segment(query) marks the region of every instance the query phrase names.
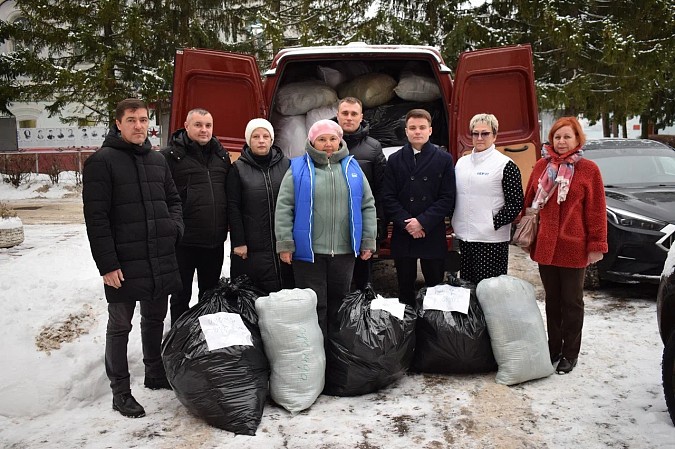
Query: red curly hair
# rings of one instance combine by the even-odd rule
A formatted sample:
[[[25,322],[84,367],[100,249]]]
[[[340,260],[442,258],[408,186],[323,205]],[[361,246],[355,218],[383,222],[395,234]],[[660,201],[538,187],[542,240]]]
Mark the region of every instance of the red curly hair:
[[[570,116],[568,117],[562,117],[557,120],[552,126],[549,132],[548,136],[548,140],[549,144],[553,145],[553,137],[556,131],[565,126],[570,126],[573,130],[577,138],[580,147],[583,147],[586,141],[586,136],[581,125],[576,117]]]

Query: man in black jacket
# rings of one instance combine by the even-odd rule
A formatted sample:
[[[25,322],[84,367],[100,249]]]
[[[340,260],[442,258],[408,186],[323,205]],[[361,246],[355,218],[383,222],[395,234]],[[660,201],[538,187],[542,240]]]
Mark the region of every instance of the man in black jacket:
[[[369,136],[369,124],[363,119],[362,104],[359,99],[352,97],[345,97],[339,101],[336,120],[344,132],[343,139],[347,144],[350,154],[355,157],[367,179],[374,196],[378,223],[378,240],[386,237],[386,224],[382,202],[382,186],[386,164],[386,160],[380,143],[375,139]],[[371,282],[372,274],[372,258],[364,260],[357,256],[353,273],[353,281],[357,289],[363,289]]]
[[[126,99],[119,103],[116,109],[116,122],[105,139],[101,148],[85,161],[83,173],[83,192],[84,214],[92,255],[103,279],[108,308],[105,353],[105,366],[113,394],[113,409],[128,417],[145,416],[145,410],[131,394],[127,355],[127,344],[136,301],[140,301],[142,347],[145,370],[145,386],[151,389],[170,388],[161,359],[161,344],[169,294],[180,290],[181,285],[175,253],[175,246],[183,231],[181,203],[165,159],[152,149],[147,137],[148,121],[148,108],[142,100]]]
[[[213,116],[205,109],[194,109],[189,111],[183,129],[177,130],[171,137],[167,148],[162,151],[167,160],[182,202],[183,218],[185,225],[185,233],[176,251],[183,288],[181,292],[172,295],[170,301],[171,322],[172,326],[184,312],[188,310],[192,294],[192,284],[195,271],[197,272],[199,293],[198,298],[202,297],[205,291],[217,285],[220,277],[224,258],[224,244],[228,229],[226,192],[227,178],[231,165],[229,154],[213,135]]]

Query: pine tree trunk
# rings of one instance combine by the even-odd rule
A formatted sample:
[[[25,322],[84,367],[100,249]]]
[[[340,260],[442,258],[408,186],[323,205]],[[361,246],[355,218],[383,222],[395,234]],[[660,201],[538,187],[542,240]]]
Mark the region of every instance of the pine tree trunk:
[[[603,111],[602,115],[602,119],[603,137],[608,138],[606,137],[610,137],[610,120],[609,113]]]

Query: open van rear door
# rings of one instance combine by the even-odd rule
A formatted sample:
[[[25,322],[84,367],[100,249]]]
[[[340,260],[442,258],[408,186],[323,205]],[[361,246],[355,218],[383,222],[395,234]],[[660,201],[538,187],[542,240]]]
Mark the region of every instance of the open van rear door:
[[[456,144],[457,154],[461,155],[471,151],[473,145],[469,130],[469,122],[474,115],[480,113],[492,113],[498,118],[499,126],[496,143],[497,149],[512,158],[520,168],[524,188],[540,153],[540,137],[537,100],[536,95],[531,46],[523,45],[473,51],[461,54],[456,71],[452,102],[451,144]]]
[[[188,112],[194,108],[204,108],[214,116],[214,134],[228,151],[240,152],[245,142],[244,133],[248,121],[257,117],[266,117],[267,113],[263,99],[261,77],[254,57],[247,55],[200,49],[186,49],[176,51],[170,125],[170,133],[183,127]]]

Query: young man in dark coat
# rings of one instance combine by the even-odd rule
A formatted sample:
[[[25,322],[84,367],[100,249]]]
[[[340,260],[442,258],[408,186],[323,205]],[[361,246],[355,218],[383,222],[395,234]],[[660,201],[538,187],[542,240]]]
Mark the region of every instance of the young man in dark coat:
[[[108,302],[108,321],[106,333],[105,364],[113,395],[113,409],[128,417],[142,417],[146,412],[131,394],[127,355],[127,343],[136,302],[140,301],[142,347],[145,370],[145,386],[151,389],[170,388],[161,359],[161,344],[169,294],[181,290],[181,283],[175,253],[175,246],[183,232],[181,203],[165,158],[153,150],[147,137],[148,121],[148,108],[142,100],[126,99],[119,103],[116,109],[116,122],[105,139],[101,148],[85,161],[83,173],[83,192],[84,214],[92,255],[103,278],[105,294]]]
[[[377,215],[378,229],[378,240],[386,237],[386,223],[382,201],[382,186],[387,162],[380,143],[375,139],[369,136],[369,125],[363,118],[362,105],[361,101],[353,97],[347,97],[339,101],[336,120],[344,132],[343,139],[346,143],[350,154],[355,157],[368,181],[374,195]],[[353,281],[357,289],[364,289],[371,281],[373,259],[363,260],[357,256],[354,268]]]
[[[432,131],[430,114],[426,110],[414,109],[406,113],[405,130],[409,142],[398,151],[389,157],[384,177],[383,196],[384,207],[388,220],[393,222],[393,232],[391,242],[391,252],[396,268],[400,300],[416,307],[415,283],[417,276],[417,260],[419,259],[426,286],[435,286],[443,281],[447,248],[445,234],[445,217],[453,215],[455,197],[455,187],[454,166],[452,157],[448,152],[429,142]]]
[[[188,112],[184,129],[177,130],[171,137],[167,148],[162,151],[168,162],[177,188],[182,201],[183,219],[185,226],[185,233],[176,251],[183,287],[182,291],[172,295],[170,299],[171,325],[188,309],[192,294],[192,282],[196,270],[199,290],[198,295],[200,300],[205,291],[217,285],[220,278],[224,257],[224,245],[228,229],[226,192],[227,176],[231,166],[229,154],[213,135],[213,119],[211,114],[203,109],[194,109]]]

